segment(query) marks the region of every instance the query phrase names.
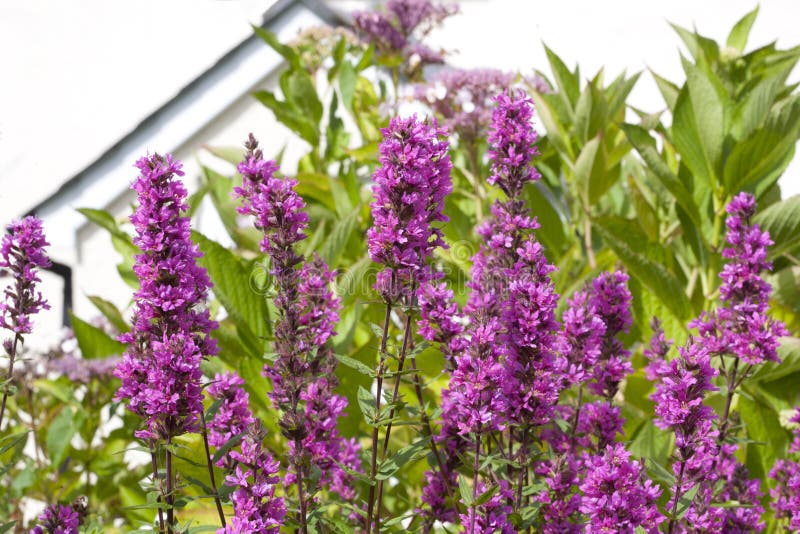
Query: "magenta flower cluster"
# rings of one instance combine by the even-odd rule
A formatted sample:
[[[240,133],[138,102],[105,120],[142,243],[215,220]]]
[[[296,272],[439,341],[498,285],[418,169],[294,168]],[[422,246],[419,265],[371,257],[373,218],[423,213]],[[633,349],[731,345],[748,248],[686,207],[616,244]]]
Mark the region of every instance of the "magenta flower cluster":
[[[417,70],[425,65],[443,63],[444,53],[430,48],[422,42],[425,36],[433,29],[441,24],[445,19],[458,11],[457,6],[436,4],[429,0],[389,0],[385,5],[385,11],[358,11],[353,13],[355,29],[364,37],[366,41],[375,45],[379,53],[386,55],[399,55],[405,60],[412,71]]]
[[[211,284],[205,270],[196,263],[201,254],[190,238],[189,217],[184,215],[188,208],[185,187],[177,177],[183,175],[181,164],[169,156],[154,155],[140,159],[136,165],[141,173],[132,186],[137,193],[139,203],[131,219],[136,231],[134,242],[142,251],[135,259],[134,269],[141,287],[134,293],[135,305],[132,331],[118,337],[129,346],[114,374],[123,382],[116,395],[118,399],[127,401],[128,409],[146,419],[146,429],[135,432],[138,438],[167,440],[178,435],[199,430],[198,419],[203,406],[200,361],[217,353],[216,343],[209,334],[217,325],[210,318],[205,304]]]
[[[60,504],[55,504],[46,507],[38,519],[39,524],[35,526],[31,529],[29,534],[78,534],[81,523],[81,514],[72,506]]]
[[[444,213],[444,199],[452,190],[450,175],[451,166],[445,132],[433,121],[421,121],[413,116],[407,118],[394,118],[382,132],[383,139],[380,145],[379,165],[373,176],[374,201],[371,205],[374,223],[367,233],[368,250],[372,260],[385,266],[378,274],[375,288],[387,302],[411,304],[415,291],[434,276],[427,264],[437,246],[446,248],[441,230],[433,225],[448,220]]]
[[[2,301],[0,301],[0,326],[18,335],[30,333],[32,328],[31,317],[43,309],[49,309],[50,306],[36,287],[40,280],[37,270],[49,267],[50,263],[45,250],[49,244],[44,236],[41,219],[29,216],[13,222],[7,227],[8,233],[4,235],[0,247],[0,269],[5,270],[14,278],[14,282],[5,289]]]
[[[296,252],[295,245],[305,237],[309,217],[303,210],[305,204],[294,189],[297,181],[276,176],[277,164],[266,160],[252,135],[246,144],[248,154],[238,167],[243,179],[242,186],[235,189],[235,193],[243,202],[238,212],[255,217],[255,225],[264,235],[260,248],[269,256],[275,292],[274,302],[279,314],[274,324],[274,343],[275,361],[264,368],[265,375],[271,379],[273,387],[270,398],[282,414],[279,425],[284,436],[288,438],[290,463],[298,469],[285,475],[285,482],[291,484],[310,475],[306,466],[309,462],[321,471],[319,484],[346,498],[353,498],[352,476],[345,469],[358,470],[358,447],[354,440],[345,439],[338,433],[337,422],[347,405],[346,398],[333,393],[338,383],[334,373],[337,361],[329,342],[339,319],[340,302],[330,289],[335,275],[318,255],[308,261]]]

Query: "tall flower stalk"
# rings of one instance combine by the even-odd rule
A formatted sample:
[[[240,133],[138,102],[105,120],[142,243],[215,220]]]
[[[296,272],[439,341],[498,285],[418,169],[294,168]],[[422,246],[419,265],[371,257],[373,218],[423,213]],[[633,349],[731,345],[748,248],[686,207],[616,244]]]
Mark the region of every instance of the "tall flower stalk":
[[[237,168],[243,177],[242,186],[235,188],[235,193],[242,201],[239,213],[254,216],[256,228],[262,232],[261,250],[269,256],[275,291],[274,303],[279,313],[274,325],[274,363],[265,366],[264,373],[272,382],[271,401],[282,412],[279,424],[282,433],[289,441],[289,461],[291,468],[284,481],[296,485],[299,512],[297,519],[301,532],[308,532],[308,515],[316,488],[311,487],[310,465],[317,466],[322,474],[318,484],[334,491],[345,499],[354,497],[351,478],[341,466],[358,470],[357,444],[352,440],[346,440],[338,432],[336,423],[347,404],[346,399],[334,393],[337,382],[334,372],[337,363],[330,343],[339,315],[340,303],[329,288],[335,276],[321,258],[304,259],[296,250],[297,243],[304,239],[309,216],[303,211],[305,204],[294,188],[297,181],[276,176],[277,166],[274,161],[265,160],[252,134],[246,144],[247,154]]]
[[[181,164],[170,155],[153,154],[142,158],[135,164],[141,173],[132,186],[137,193],[139,204],[131,217],[136,233],[134,243],[142,251],[135,259],[134,269],[141,287],[134,293],[135,305],[131,331],[120,336],[119,340],[129,345],[114,374],[123,382],[115,397],[127,401],[128,409],[145,419],[145,427],[135,432],[136,437],[151,443],[154,452],[157,444],[165,444],[166,488],[162,490],[162,496],[167,505],[167,531],[172,532],[174,528],[174,480],[172,446],[174,438],[183,434],[201,431],[201,418],[203,407],[200,363],[202,359],[217,354],[217,345],[209,334],[216,326],[205,305],[211,283],[205,270],[196,263],[201,254],[191,241],[189,217],[182,215],[188,210],[186,189],[178,177],[182,176]],[[157,479],[157,461],[153,457],[154,479]]]
[[[38,269],[50,267],[50,261],[44,249],[49,245],[44,236],[41,219],[30,216],[13,222],[7,228],[8,232],[3,238],[0,248],[0,269],[7,270],[13,278],[13,282],[4,291],[3,299],[0,303],[0,326],[13,334],[12,338],[5,340],[3,347],[9,359],[8,369],[4,383],[2,384],[3,394],[0,406],[0,429],[3,422],[15,360],[24,341],[24,335],[32,332],[31,317],[43,309],[50,309],[49,305],[40,292],[36,289],[36,285],[41,281],[38,275]]]
[[[406,312],[403,346],[399,355],[397,381],[391,399],[396,401],[400,377],[412,335],[412,312],[418,290],[435,277],[429,265],[429,261],[436,247],[445,247],[441,230],[433,225],[448,220],[443,213],[445,196],[453,190],[450,178],[451,162],[447,153],[448,143],[443,138],[446,134],[434,121],[418,120],[416,116],[392,119],[388,127],[382,130],[383,140],[380,145],[379,168],[375,171],[373,188],[374,200],[371,205],[374,224],[368,231],[368,248],[372,260],[384,266],[377,276],[375,288],[387,304],[377,373],[376,418],[380,418],[384,375],[386,368],[386,351],[392,311],[396,307],[405,308]],[[379,511],[382,484],[375,479],[378,461],[379,435],[378,420],[373,428],[370,470],[370,480],[377,483],[370,486],[367,513],[367,533],[373,529],[379,530],[380,514],[375,514],[376,500]],[[382,457],[385,458],[391,427],[387,426]],[[415,389],[421,406],[423,406],[419,381],[415,374]]]

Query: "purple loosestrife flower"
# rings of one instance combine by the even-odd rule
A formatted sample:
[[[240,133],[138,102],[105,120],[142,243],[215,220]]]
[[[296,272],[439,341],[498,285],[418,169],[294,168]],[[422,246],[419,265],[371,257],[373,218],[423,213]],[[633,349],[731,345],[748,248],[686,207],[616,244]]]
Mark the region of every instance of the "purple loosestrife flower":
[[[563,328],[562,335],[567,368],[564,377],[568,384],[583,384],[590,378],[592,370],[600,357],[606,329],[605,324],[597,312],[588,291],[578,291],[568,300],[567,307],[562,318]]]
[[[521,91],[510,90],[497,95],[494,100],[496,104],[488,137],[491,172],[488,182],[501,188],[510,199],[516,199],[520,194],[525,183],[540,179],[539,173],[530,163],[539,152],[535,144],[538,138],[536,131],[532,128],[533,107],[531,99]]]
[[[383,139],[380,145],[379,168],[374,172],[373,201],[371,206],[374,223],[367,233],[368,248],[371,259],[385,267],[378,275],[375,288],[387,302],[411,304],[413,292],[434,276],[427,266],[435,247],[446,247],[440,229],[433,227],[434,223],[445,222],[449,219],[443,214],[445,197],[453,190],[450,175],[451,165],[445,131],[438,126],[435,120],[419,121],[416,116],[406,118],[393,118],[387,128],[382,129]]]
[[[216,448],[221,448],[233,438],[245,433],[255,420],[249,408],[249,394],[243,389],[244,381],[234,371],[223,374],[217,374],[214,380],[209,386],[207,391],[210,398],[219,404],[214,416],[208,423],[208,440],[210,445]],[[222,467],[230,464],[230,456],[224,456],[217,461],[217,466]]]
[[[352,479],[338,464],[358,469],[357,444],[338,435],[337,421],[347,405],[346,399],[333,393],[338,383],[334,373],[337,362],[329,343],[339,318],[340,300],[333,295],[330,286],[336,276],[319,256],[307,261],[295,251],[295,244],[305,238],[308,216],[303,210],[305,204],[294,188],[296,181],[275,176],[277,165],[271,161],[265,161],[252,134],[246,144],[248,154],[238,167],[243,177],[243,185],[235,189],[235,194],[243,200],[239,213],[255,216],[255,227],[265,233],[260,248],[269,255],[276,289],[275,303],[279,314],[274,327],[274,350],[277,356],[274,363],[265,367],[264,374],[272,380],[273,388],[269,398],[284,412],[279,423],[284,436],[290,440],[289,451],[291,464],[304,467],[309,459],[323,474],[319,482],[345,498],[353,494]],[[296,482],[297,473],[288,473],[286,483]]]
[[[453,291],[449,289],[445,283],[436,283],[428,280],[417,292],[417,300],[419,308],[420,318],[417,322],[419,334],[426,340],[439,343],[451,370],[455,367],[455,356],[463,351],[466,347],[466,341],[462,335],[464,331],[463,318],[454,299]]]
[[[226,484],[234,488],[231,498],[235,515],[225,527],[217,530],[217,534],[248,534],[253,533],[278,534],[286,513],[284,500],[275,494],[276,485],[280,482],[279,465],[262,446],[265,434],[259,422],[251,424],[240,446],[240,450],[233,450],[228,454],[236,467],[226,478]]]
[[[585,531],[589,533],[605,533],[610,532],[633,533],[640,525],[646,532],[657,533],[659,524],[665,519],[658,510],[657,503],[661,490],[649,480],[645,480],[643,467],[636,461],[630,461],[630,455],[622,444],[617,443],[608,446],[601,455],[586,457],[586,475],[580,486],[583,495],[580,510],[588,516],[589,521]]]
[[[443,118],[443,124],[448,130],[457,134],[462,145],[470,147],[484,136],[490,124],[494,107],[492,99],[512,83],[514,78],[513,74],[494,69],[448,69],[435,74],[430,83],[418,85],[415,89],[415,99],[425,102],[439,115]]]
[[[590,296],[592,305],[605,325],[604,336],[600,354],[593,371],[593,379],[588,386],[593,393],[611,400],[616,393],[623,378],[633,371],[630,361],[630,352],[626,350],[617,336],[623,332],[627,332],[632,322],[630,307],[632,298],[627,286],[628,275],[620,271],[612,273],[604,272],[592,281]]]
[[[217,353],[216,342],[208,335],[216,326],[204,304],[211,284],[205,270],[195,262],[202,255],[190,239],[190,220],[182,214],[187,211],[186,190],[178,177],[183,175],[181,164],[169,156],[154,155],[140,159],[136,165],[141,173],[132,186],[138,195],[139,204],[131,218],[136,231],[134,242],[143,252],[135,257],[134,269],[141,287],[133,294],[136,302],[132,331],[120,336],[120,340],[129,346],[114,374],[123,381],[115,397],[127,400],[129,409],[147,420],[147,428],[136,432],[137,437],[151,439],[168,439],[186,432],[197,432],[202,401],[200,361]]]
[[[38,518],[39,524],[30,530],[30,534],[77,534],[87,512],[85,502],[80,499],[71,505],[54,504],[46,507],[42,514]]]
[[[776,519],[785,520],[785,525],[792,531],[800,531],[800,459],[798,455],[800,451],[800,426],[793,429],[794,439],[789,450],[793,457],[791,458],[777,460],[768,476],[775,481],[775,487],[769,492],[773,500],[772,506]],[[800,425],[800,409],[798,409],[790,420],[794,423]]]
[[[4,298],[0,303],[0,326],[17,334],[29,334],[32,328],[31,317],[43,309],[50,309],[49,305],[40,292],[36,290],[36,284],[40,282],[37,270],[49,267],[50,263],[44,248],[49,246],[42,229],[42,221],[35,217],[29,216],[13,222],[8,226],[8,233],[4,235],[0,247],[0,269],[9,271],[15,282],[4,290]]]
[[[508,482],[504,480],[499,480],[499,490],[484,503],[468,509],[467,513],[459,515],[463,525],[471,525],[474,517],[475,529],[469,532],[476,534],[512,534],[517,532],[509,518],[513,511],[511,506],[506,503],[513,497],[513,493]],[[483,483],[479,482],[478,495],[482,495],[487,489]]]
[[[439,5],[427,0],[389,0],[385,5],[386,10],[382,12],[372,11],[353,13],[355,30],[364,37],[367,42],[374,44],[379,54],[392,56],[399,55],[406,61],[405,71],[411,76],[418,74],[425,65],[444,63],[444,53],[427,47],[422,41],[432,29],[440,25],[448,17],[456,13],[458,9],[456,5]]]
[[[110,379],[114,374],[115,370],[120,363],[122,359],[115,356],[98,359],[86,359],[77,357],[71,354],[66,354],[60,358],[48,362],[47,366],[49,370],[66,376],[70,381],[83,384],[87,384],[95,380],[103,380]]]
[[[758,225],[750,222],[756,211],[756,200],[750,193],[739,193],[726,208],[729,216],[726,222],[728,248],[723,250],[723,257],[728,260],[720,275],[723,281],[720,290],[721,307],[711,314],[705,314],[689,325],[697,327],[701,336],[713,355],[732,355],[750,366],[769,361],[780,361],[777,354],[778,338],[789,334],[782,322],[770,318],[767,314],[772,287],[761,278],[761,272],[772,269],[772,264],[767,261],[767,247],[773,244],[768,232],[762,231]]]

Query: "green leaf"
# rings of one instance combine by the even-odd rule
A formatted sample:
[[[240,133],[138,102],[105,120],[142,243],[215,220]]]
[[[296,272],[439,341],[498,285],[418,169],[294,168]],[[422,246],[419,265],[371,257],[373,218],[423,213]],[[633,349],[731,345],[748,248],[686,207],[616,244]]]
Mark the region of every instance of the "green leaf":
[[[754,222],[759,224],[762,229],[768,231],[775,244],[769,248],[769,258],[775,258],[800,246],[800,195],[795,195],[774,204],[757,214],[754,218]]]
[[[635,457],[647,458],[656,464],[660,466],[667,463],[674,441],[674,434],[657,429],[651,420],[646,420],[638,430],[633,440],[629,446],[629,450]]]
[[[775,409],[762,400],[743,395],[738,398],[738,408],[748,436],[754,442],[747,444],[746,464],[752,477],[761,479],[765,478],[771,469],[776,459],[783,457],[788,446],[789,439],[786,431],[781,427],[779,416]]]
[[[684,516],[691,506],[698,490],[700,486],[699,482],[693,486],[686,492],[680,497],[678,505],[676,512],[676,519],[680,519]]]
[[[0,534],[4,533],[9,532],[13,529],[16,524],[16,522],[15,521],[11,521],[1,524],[0,525]]]
[[[774,183],[789,163],[793,155],[795,143],[800,132],[800,94],[771,112],[763,128],[757,129],[750,137],[736,144],[727,160],[724,170],[724,177],[727,191],[732,194],[757,184],[763,188]]]
[[[252,282],[252,273],[235,254],[221,245],[209,239],[198,232],[192,232],[192,238],[204,255],[197,262],[207,270],[213,285],[213,292],[234,322],[244,344],[250,351],[253,356],[259,357],[264,353],[265,341],[271,334],[271,327],[263,289],[257,287]]]
[[[259,37],[274,50],[290,63],[293,67],[297,69],[301,68],[301,63],[300,58],[293,48],[287,45],[281,43],[277,36],[273,33],[263,28],[253,25],[252,27],[255,34]]]
[[[111,323],[115,328],[121,332],[126,332],[130,330],[130,326],[126,322],[119,309],[111,302],[98,296],[88,296],[89,299],[93,304]]]
[[[751,377],[752,381],[767,382],[774,381],[794,373],[800,371],[800,339],[793,337],[785,337],[780,339],[780,345],[778,348],[778,355],[781,361],[779,362],[768,362],[759,366],[757,370]]]
[[[241,147],[223,146],[217,146],[203,145],[204,149],[216,157],[221,159],[235,166],[237,166],[244,159],[245,153],[245,149]]]
[[[374,377],[375,373],[374,370],[359,360],[343,354],[335,354],[335,356],[339,362],[348,367],[357,371],[361,374],[370,377]]]
[[[633,222],[615,217],[604,217],[593,220],[594,225],[607,243],[623,263],[630,274],[638,279],[662,300],[678,318],[687,319],[692,313],[692,309],[684,290],[683,286],[674,274],[667,269],[661,262],[655,261],[642,252],[647,243],[647,237],[640,231],[636,231],[637,227]]]
[[[341,66],[339,74],[339,86],[342,99],[342,103],[348,111],[353,112],[353,99],[355,92],[356,81],[358,76],[352,64],[348,61],[344,61]]]
[[[672,171],[656,150],[654,141],[644,129],[636,125],[622,123],[621,127],[630,142],[643,158],[648,167],[673,196],[678,204],[684,209],[691,220],[698,228],[702,227],[702,222],[698,208],[691,193],[682,182]]]
[[[419,458],[425,455],[431,438],[428,436],[418,440],[407,446],[397,451],[380,464],[376,476],[376,480],[386,480],[397,472],[402,466]]]
[[[701,70],[686,63],[684,67],[687,71],[687,83],[680,92],[675,107],[672,128],[672,139],[683,161],[692,173],[705,184],[710,187],[717,183],[717,174],[716,169],[721,159],[724,130],[723,104],[713,84]]]
[[[359,385],[357,395],[357,400],[362,413],[370,426],[374,426],[376,423],[376,404],[374,396],[365,388]]]
[[[606,159],[604,146],[602,145],[600,135],[590,140],[582,149],[575,164],[574,177],[576,185],[586,205],[591,207],[613,184],[613,177],[606,173],[605,164]]]
[[[665,102],[670,110],[674,109],[680,90],[678,86],[662,77],[651,70],[650,71]]]
[[[566,66],[559,56],[553,52],[550,48],[543,44],[553,75],[559,89],[562,100],[571,114],[575,107],[580,95],[579,80]]]
[[[356,208],[343,218],[336,222],[326,240],[320,250],[320,256],[325,260],[327,264],[333,266],[338,265],[339,259],[353,233],[358,227],[358,222],[360,209]]]
[[[728,36],[726,41],[726,45],[737,50],[741,53],[746,46],[750,31],[759,11],[759,7],[757,4],[754,9],[741,18],[734,26]]]
[[[79,318],[70,311],[70,322],[79,346],[83,357],[87,359],[101,358],[120,355],[125,351],[126,345],[119,342],[104,332],[103,330],[88,323]]]
[[[310,116],[317,131],[323,114],[323,107],[320,101],[312,80],[310,74],[304,70],[288,71],[281,80],[285,99],[304,114]]]
[[[46,446],[51,463],[55,466],[59,466],[70,443],[79,426],[77,419],[77,414],[68,406],[64,406],[59,413],[48,426],[46,438]]]
[[[318,122],[315,122],[300,110],[291,105],[291,103],[278,100],[272,92],[265,90],[254,92],[253,96],[272,111],[278,121],[282,123],[304,140],[314,147],[319,146],[319,135]]]
[[[466,479],[463,475],[459,475],[458,478],[459,489],[463,504],[468,508],[472,506],[472,489]]]

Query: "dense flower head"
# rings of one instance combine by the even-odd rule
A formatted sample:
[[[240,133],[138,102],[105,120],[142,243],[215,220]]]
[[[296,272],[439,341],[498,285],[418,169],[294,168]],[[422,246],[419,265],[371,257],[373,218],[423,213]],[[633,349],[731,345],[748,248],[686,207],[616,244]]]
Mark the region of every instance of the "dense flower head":
[[[337,361],[330,345],[338,321],[341,303],[330,288],[336,274],[317,254],[307,260],[297,253],[295,245],[305,237],[308,215],[303,211],[304,201],[294,189],[296,180],[276,178],[277,164],[263,160],[263,155],[252,133],[246,144],[247,152],[239,168],[244,184],[234,192],[242,201],[241,213],[254,215],[256,228],[265,233],[261,248],[270,257],[275,293],[274,301],[278,314],[273,326],[275,359],[264,367],[264,373],[272,382],[271,401],[283,413],[278,423],[282,433],[289,441],[290,464],[304,466],[302,476],[309,476],[306,465],[312,465],[321,471],[320,484],[346,498],[354,498],[353,479],[342,466],[354,470],[359,470],[358,445],[352,440],[346,440],[338,433],[337,422],[347,406],[347,399],[334,393],[338,382],[335,375]],[[284,479],[284,483],[294,483],[299,473],[289,472]]]
[[[628,275],[620,271],[602,273],[592,281],[590,292],[591,304],[605,325],[604,338],[597,364],[593,370],[593,381],[589,383],[589,388],[592,393],[611,399],[615,395],[622,379],[633,371],[630,361],[630,352],[624,346],[618,335],[623,332],[627,332],[632,322],[630,308],[632,297],[627,287]]]
[[[234,187],[234,195],[241,199],[242,205],[236,209],[240,214],[253,216],[255,220],[255,227],[265,234],[261,242],[262,251],[277,259],[279,264],[272,268],[293,267],[302,259],[295,254],[292,246],[306,237],[305,231],[308,225],[308,215],[303,211],[306,204],[294,188],[297,184],[297,180],[275,176],[279,168],[274,160],[265,160],[255,138],[251,134],[246,144],[247,152],[245,158],[237,167],[243,178],[242,187]]]
[[[247,534],[256,532],[270,534],[278,534],[286,513],[284,499],[276,494],[276,486],[280,481],[278,462],[262,447],[264,433],[259,423],[251,425],[241,444],[240,450],[233,450],[229,453],[235,464],[234,471],[227,476],[225,481],[228,486],[235,488],[231,496],[234,511],[234,515],[225,527],[217,530],[217,534]]]
[[[227,444],[230,440],[245,433],[255,421],[249,407],[249,396],[243,387],[245,381],[234,372],[227,372],[223,374],[217,374],[207,390],[209,396],[218,406],[213,416],[207,423],[209,444],[216,448],[220,448]],[[227,463],[228,458],[224,456],[217,461],[217,465],[221,467]]]
[[[30,534],[78,534],[81,521],[81,514],[72,506],[59,504],[55,504],[46,507],[42,514],[38,518],[39,524],[30,530]]]
[[[535,144],[538,136],[531,124],[533,113],[533,105],[531,99],[522,91],[508,90],[494,97],[495,105],[488,137],[491,172],[488,182],[497,185],[511,198],[517,197],[525,183],[539,179],[540,175],[530,163],[539,152]]]
[[[768,361],[779,361],[777,350],[779,343],[778,338],[788,334],[784,324],[769,317],[768,308],[772,288],[761,276],[762,272],[770,270],[772,266],[767,259],[767,248],[773,244],[768,232],[762,231],[758,225],[751,222],[756,208],[755,197],[748,193],[739,193],[726,208],[729,215],[726,221],[728,248],[723,249],[723,256],[727,261],[721,273],[720,299],[722,304],[715,313],[705,314],[691,324],[696,327],[714,355],[731,355],[750,365],[755,365]]]
[[[600,357],[606,326],[593,304],[588,291],[577,291],[567,302],[567,307],[562,317],[563,328],[562,333],[563,345],[567,366],[564,378],[569,384],[579,384],[587,381],[591,375],[591,371]]]
[[[31,317],[41,310],[51,308],[46,300],[36,288],[36,284],[41,281],[37,271],[51,265],[45,249],[49,245],[44,234],[41,220],[33,216],[28,216],[20,220],[16,220],[7,226],[8,233],[4,235],[0,247],[0,272],[7,270],[15,281],[5,289],[3,299],[0,303],[0,326],[17,334],[30,333],[32,328]]]
[[[660,488],[645,478],[643,468],[639,462],[630,460],[630,454],[621,443],[608,446],[601,455],[591,456],[586,459],[586,475],[580,485],[583,495],[580,509],[589,519],[586,532],[593,533],[622,532],[632,534],[639,525],[649,532],[658,532],[658,525],[665,519],[658,510],[656,502],[661,492]]]
[[[419,336],[429,341],[440,343],[443,352],[451,369],[455,366],[454,356],[466,348],[466,341],[462,335],[464,329],[462,316],[457,305],[454,300],[454,292],[444,283],[437,283],[433,281],[427,281],[417,292],[417,301],[419,308],[420,318],[417,322]]]
[[[433,276],[427,265],[436,247],[445,247],[441,230],[432,224],[448,221],[444,213],[444,198],[453,190],[450,175],[451,165],[445,131],[438,126],[435,120],[418,120],[416,116],[406,118],[396,117],[382,130],[383,140],[380,145],[379,167],[375,170],[373,188],[374,200],[371,206],[374,223],[367,233],[368,249],[372,260],[385,266],[377,277],[376,290],[389,302],[404,300],[408,303],[413,292]]]
[[[430,82],[415,87],[415,98],[426,103],[442,118],[445,127],[458,135],[462,144],[469,146],[484,136],[489,126],[494,108],[493,98],[513,82],[514,77],[512,73],[490,68],[466,69],[452,69],[441,70],[433,76]]]
[[[455,5],[434,4],[431,0],[389,0],[385,5],[385,11],[359,11],[352,13],[355,30],[368,42],[375,45],[378,53],[386,55],[400,55],[407,63],[407,73],[413,74],[426,65],[443,63],[444,59],[444,52],[434,50],[425,45],[422,41],[431,30],[438,26],[448,17],[456,13],[459,8]]]
[[[467,513],[459,515],[465,530],[467,525],[474,525],[474,529],[468,531],[475,534],[513,534],[518,531],[514,527],[509,517],[513,511],[508,502],[514,494],[508,482],[502,479],[498,483],[499,488],[485,503],[467,509]],[[484,483],[479,481],[477,495],[482,495],[488,489]]]
[[[574,454],[562,454],[552,459],[536,463],[535,472],[545,483],[545,487],[535,498],[540,504],[540,511],[542,519],[542,531],[546,534],[578,534],[584,531],[579,521],[582,496],[577,490],[579,475],[583,468],[584,457]]]
[[[182,214],[187,211],[186,190],[178,177],[183,175],[181,164],[168,155],[153,154],[136,162],[141,174],[131,187],[137,192],[139,204],[130,218],[137,232],[133,242],[142,252],[136,256],[133,269],[139,280],[140,288],[134,293],[135,305],[132,331],[118,338],[129,346],[114,374],[123,381],[116,398],[126,399],[130,410],[147,419],[147,429],[135,433],[140,438],[166,438],[197,430],[197,421],[202,405],[200,361],[217,353],[216,342],[208,335],[217,325],[210,318],[205,304],[211,283],[206,272],[196,261],[201,254],[190,238],[190,220]]]
[[[772,507],[776,518],[785,522],[791,531],[800,531],[800,462],[789,459],[778,459],[768,475],[775,481],[775,487],[769,492],[773,500]]]

